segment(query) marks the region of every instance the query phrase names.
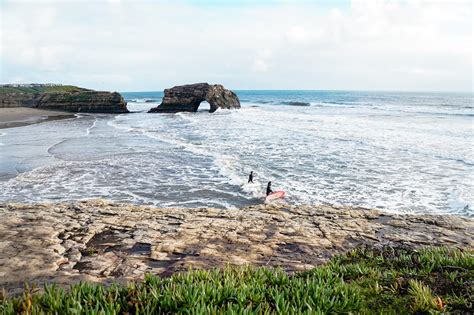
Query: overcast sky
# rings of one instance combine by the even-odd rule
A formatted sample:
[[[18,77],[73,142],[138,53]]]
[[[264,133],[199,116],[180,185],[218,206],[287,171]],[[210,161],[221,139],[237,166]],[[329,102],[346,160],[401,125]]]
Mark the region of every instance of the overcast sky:
[[[174,85],[199,82],[220,83],[231,89],[331,89],[376,90],[473,91],[473,9],[471,1],[269,1],[219,1],[215,0],[199,1],[10,1],[0,0],[1,22],[1,82],[50,82],[76,85],[97,89],[121,91],[161,90]]]

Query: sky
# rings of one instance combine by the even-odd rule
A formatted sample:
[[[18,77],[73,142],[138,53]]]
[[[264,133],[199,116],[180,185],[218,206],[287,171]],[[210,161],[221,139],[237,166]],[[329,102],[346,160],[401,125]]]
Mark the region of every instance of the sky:
[[[473,91],[473,4],[469,1],[448,0],[442,1],[374,1],[300,1],[252,0],[122,1],[118,0],[102,1],[20,1],[0,0],[0,56],[1,60],[0,83],[27,83],[31,82],[71,84],[94,89],[118,91],[156,91],[176,85],[200,82],[219,83],[230,89],[287,89],[354,90],[442,91]]]

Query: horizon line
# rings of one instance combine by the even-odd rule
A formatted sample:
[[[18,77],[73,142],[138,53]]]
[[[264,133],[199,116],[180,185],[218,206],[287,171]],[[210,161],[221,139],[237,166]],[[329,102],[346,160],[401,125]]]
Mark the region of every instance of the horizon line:
[[[256,89],[244,89],[246,88],[228,89],[234,91],[302,91],[300,92],[309,91],[315,91],[342,92],[387,92],[410,93],[467,93],[474,94],[474,87],[472,87],[471,90],[411,90],[381,89],[314,89],[289,89],[285,88],[277,89],[260,88]],[[126,91],[117,89],[104,89],[99,88],[85,87],[81,85],[70,84],[66,83],[55,83],[49,82],[45,83],[35,82],[28,82],[30,83],[20,82],[8,83],[0,82],[0,86],[4,85],[13,84],[27,85],[30,84],[39,84],[44,85],[49,84],[61,86],[74,86],[83,88],[88,89],[92,89],[98,91],[106,91],[124,93],[131,93],[154,92],[164,92],[165,89],[169,89],[170,87],[160,89],[148,90],[130,90]],[[180,85],[186,85],[190,83],[188,83]]]
[[[443,91],[437,90],[400,90],[380,89],[376,89],[372,90],[368,89],[228,89],[234,91],[294,91],[298,91],[305,92],[303,91],[312,92],[316,91],[327,92],[381,92],[416,93],[459,93],[474,94],[474,89],[470,90],[441,90]],[[164,88],[160,90],[152,90],[130,91],[121,91],[117,90],[116,92],[123,93],[133,93],[156,92],[164,92]]]

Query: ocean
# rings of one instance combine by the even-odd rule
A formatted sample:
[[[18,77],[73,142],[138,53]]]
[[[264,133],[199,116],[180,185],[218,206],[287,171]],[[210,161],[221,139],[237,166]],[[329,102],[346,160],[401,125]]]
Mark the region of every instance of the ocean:
[[[288,204],[339,205],[374,208],[403,213],[455,214],[474,217],[474,118],[473,93],[420,93],[341,91],[236,91],[242,103],[241,110],[219,110],[212,114],[208,113],[209,103],[202,103],[197,113],[147,114],[146,110],[159,105],[163,92],[123,92],[132,113],[115,115],[77,114],[75,118],[0,130],[0,201],[31,202],[103,198],[115,201],[154,205],[162,207],[213,207],[234,209],[262,202],[267,182],[272,181],[273,190],[285,190]],[[249,171],[255,172],[255,184],[247,184]]]

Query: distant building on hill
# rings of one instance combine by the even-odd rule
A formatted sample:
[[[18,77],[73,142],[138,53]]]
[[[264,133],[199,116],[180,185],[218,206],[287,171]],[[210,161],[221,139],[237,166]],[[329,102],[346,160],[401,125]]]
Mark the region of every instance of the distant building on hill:
[[[18,83],[14,83],[12,84],[0,84],[0,87],[7,87],[24,88],[43,87],[47,87],[62,86],[62,84],[46,83],[30,83],[24,84]]]

